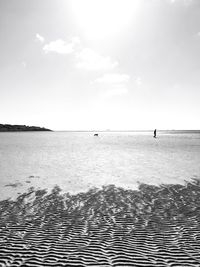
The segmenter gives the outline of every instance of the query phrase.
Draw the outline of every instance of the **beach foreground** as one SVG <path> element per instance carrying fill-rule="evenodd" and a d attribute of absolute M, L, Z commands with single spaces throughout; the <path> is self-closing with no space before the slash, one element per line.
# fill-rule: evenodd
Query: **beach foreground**
<path fill-rule="evenodd" d="M 200 180 L 193 180 L 183 185 L 165 185 L 157 186 L 140 184 L 139 190 L 126 190 L 122 188 L 118 188 L 113 185 L 103 187 L 100 189 L 94 188 L 85 193 L 71 195 L 67 193 L 62 194 L 60 188 L 56 186 L 50 194 L 43 190 L 37 190 L 30 188 L 28 192 L 19 196 L 16 201 L 6 200 L 0 202 L 0 266 L 181 266 L 200 266 Z"/>

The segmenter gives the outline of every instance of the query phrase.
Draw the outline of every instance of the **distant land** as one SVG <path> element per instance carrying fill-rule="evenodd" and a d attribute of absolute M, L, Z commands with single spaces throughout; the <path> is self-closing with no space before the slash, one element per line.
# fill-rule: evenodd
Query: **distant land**
<path fill-rule="evenodd" d="M 2 124 L 0 124 L 0 132 L 9 132 L 26 131 L 52 131 L 52 130 L 44 128 L 44 127 L 33 126 L 19 125 Z"/>

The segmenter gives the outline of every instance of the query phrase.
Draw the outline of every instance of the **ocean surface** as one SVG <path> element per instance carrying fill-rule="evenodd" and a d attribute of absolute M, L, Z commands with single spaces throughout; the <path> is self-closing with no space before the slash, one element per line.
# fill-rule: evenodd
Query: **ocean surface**
<path fill-rule="evenodd" d="M 153 138 L 153 132 L 100 132 L 98 137 L 94 137 L 92 132 L 20 132 L 0 133 L 0 199 L 4 199 L 10 197 L 15 197 L 20 193 L 25 191 L 32 186 L 36 188 L 51 188 L 58 184 L 64 191 L 68 191 L 74 193 L 81 191 L 85 191 L 92 187 L 100 187 L 104 185 L 114 184 L 126 188 L 136 189 L 139 183 L 156 184 L 171 183 L 178 183 L 183 184 L 185 180 L 189 180 L 193 178 L 200 178 L 200 131 L 169 131 L 167 132 L 158 132 L 158 138 Z"/>

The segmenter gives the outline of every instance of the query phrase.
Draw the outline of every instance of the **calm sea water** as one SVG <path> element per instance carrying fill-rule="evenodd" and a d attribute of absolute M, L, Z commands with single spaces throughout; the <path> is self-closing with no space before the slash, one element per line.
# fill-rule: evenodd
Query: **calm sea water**
<path fill-rule="evenodd" d="M 75 192 L 80 191 L 84 191 L 94 186 L 98 187 L 104 185 L 113 184 L 129 188 L 136 188 L 139 182 L 143 182 L 152 184 L 171 183 L 181 183 L 192 178 L 200 178 L 200 132 L 173 133 L 167 132 L 159 133 L 157 139 L 153 138 L 152 133 L 144 132 L 101 132 L 98 137 L 94 137 L 92 132 L 20 132 L 18 133 L 0 133 L 0 198 L 14 196 L 32 186 L 44 188 L 51 188 L 57 184 L 65 191 Z"/>

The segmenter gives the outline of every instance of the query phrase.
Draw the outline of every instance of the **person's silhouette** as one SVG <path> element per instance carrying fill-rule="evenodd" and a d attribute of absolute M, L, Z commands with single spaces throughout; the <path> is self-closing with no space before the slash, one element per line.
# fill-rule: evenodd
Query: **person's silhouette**
<path fill-rule="evenodd" d="M 156 128 L 154 131 L 154 138 L 156 138 Z"/>

